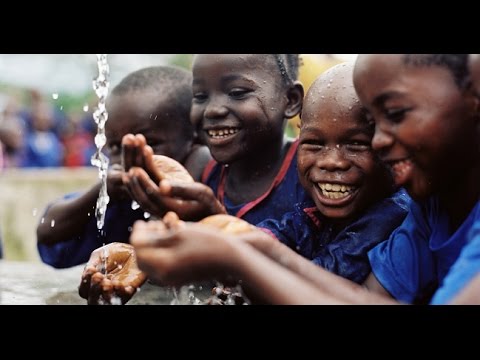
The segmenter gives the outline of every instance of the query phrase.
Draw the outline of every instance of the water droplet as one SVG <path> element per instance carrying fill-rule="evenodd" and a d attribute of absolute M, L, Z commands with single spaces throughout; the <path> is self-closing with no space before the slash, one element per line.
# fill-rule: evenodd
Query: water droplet
<path fill-rule="evenodd" d="M 45 221 L 45 219 L 43 216 L 41 219 L 41 223 L 42 225 Z"/>
<path fill-rule="evenodd" d="M 322 95 L 321 98 L 324 99 L 326 97 Z"/>
<path fill-rule="evenodd" d="M 51 220 L 51 227 L 53 228 L 55 225 L 55 220 Z"/>
<path fill-rule="evenodd" d="M 90 213 L 91 212 L 87 213 L 87 216 L 90 217 Z"/>
<path fill-rule="evenodd" d="M 83 107 L 83 111 L 86 112 L 88 112 L 89 108 L 89 105 L 87 104 L 86 103 Z"/>
<path fill-rule="evenodd" d="M 38 212 L 37 208 L 34 208 L 32 212 L 33 216 L 35 217 L 37 214 L 37 210 Z"/>
<path fill-rule="evenodd" d="M 333 121 L 336 122 L 338 120 L 335 118 L 333 118 Z"/>
<path fill-rule="evenodd" d="M 58 99 L 59 95 L 58 93 L 53 93 L 52 96 L 53 99 L 56 100 Z"/>
<path fill-rule="evenodd" d="M 60 106 L 60 110 L 63 110 L 63 106 L 64 105 Z"/>
<path fill-rule="evenodd" d="M 140 208 L 140 205 L 134 200 L 133 199 L 131 206 L 132 210 L 136 210 L 136 209 Z"/>
<path fill-rule="evenodd" d="M 340 145 L 338 144 L 336 144 L 336 148 L 339 149 L 340 149 Z"/>
<path fill-rule="evenodd" d="M 151 217 L 151 214 L 147 212 L 144 212 L 144 218 L 147 219 Z"/>

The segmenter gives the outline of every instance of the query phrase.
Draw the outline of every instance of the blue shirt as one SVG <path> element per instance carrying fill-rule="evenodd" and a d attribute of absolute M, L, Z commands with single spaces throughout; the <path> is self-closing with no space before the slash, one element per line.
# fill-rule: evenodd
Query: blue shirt
<path fill-rule="evenodd" d="M 254 225 L 266 219 L 281 219 L 284 214 L 293 210 L 293 205 L 300 202 L 308 201 L 310 198 L 300 183 L 298 178 L 297 161 L 296 155 L 298 144 L 298 140 L 291 144 L 280 170 L 268 191 L 258 198 L 246 204 L 240 204 L 234 205 L 223 193 L 225 185 L 227 168 L 213 161 L 208 164 L 202 177 L 202 181 L 211 188 L 225 207 L 228 214 L 241 218 Z"/>
<path fill-rule="evenodd" d="M 468 242 L 462 250 L 458 259 L 454 264 L 444 280 L 442 285 L 434 295 L 431 304 L 445 304 L 451 301 L 476 275 L 480 274 L 480 221 L 477 220 L 470 231 Z M 476 210 L 479 211 L 480 207 Z"/>
<path fill-rule="evenodd" d="M 441 207 L 437 197 L 432 197 L 422 205 L 412 200 L 409 213 L 403 224 L 393 232 L 388 241 L 380 244 L 368 253 L 374 275 L 383 287 L 395 298 L 401 301 L 412 303 L 427 302 L 435 290 L 447 285 L 444 281 L 448 273 L 459 257 L 462 250 L 466 243 L 471 229 L 476 221 L 480 221 L 480 202 L 477 203 L 461 226 L 452 234 L 449 225 L 449 219 L 445 209 Z M 462 283 L 466 283 L 467 279 L 463 278 Z M 466 259 L 470 254 L 465 254 Z M 441 292 L 438 296 L 440 300 Z"/>
<path fill-rule="evenodd" d="M 49 131 L 50 132 L 33 132 L 26 135 L 25 145 L 21 156 L 20 165 L 23 167 L 57 167 L 62 165 L 64 148 L 60 141 L 53 132 Z"/>
<path fill-rule="evenodd" d="M 367 255 L 368 251 L 381 242 L 387 240 L 391 233 L 400 225 L 407 215 L 410 198 L 402 189 L 390 197 L 382 200 L 371 206 L 359 217 L 340 230 L 335 231 L 332 222 L 320 214 L 313 201 L 295 205 L 295 211 L 285 214 L 281 221 L 269 220 L 263 221 L 257 225 L 273 235 L 283 243 L 315 263 L 336 274 L 349 279 L 358 283 L 362 283 L 371 271 Z"/>
<path fill-rule="evenodd" d="M 48 245 L 37 243 L 38 251 L 43 262 L 57 268 L 66 268 L 85 263 L 89 260 L 92 251 L 106 244 L 114 242 L 121 242 L 128 243 L 131 230 L 131 228 L 136 220 L 144 219 L 144 212 L 140 209 L 132 210 L 131 205 L 131 200 L 120 202 L 114 202 L 108 205 L 105 217 L 104 227 L 100 233 L 97 228 L 96 218 L 92 210 L 91 219 L 87 224 L 83 232 L 75 237 L 52 245 Z M 72 198 L 79 195 L 79 193 L 66 195 L 64 199 Z"/>

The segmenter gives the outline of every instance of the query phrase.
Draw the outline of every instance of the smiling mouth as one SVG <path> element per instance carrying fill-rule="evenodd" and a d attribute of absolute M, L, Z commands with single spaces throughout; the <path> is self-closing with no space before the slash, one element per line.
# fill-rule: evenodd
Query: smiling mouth
<path fill-rule="evenodd" d="M 205 130 L 209 138 L 214 139 L 225 139 L 230 137 L 236 134 L 240 131 L 240 128 L 230 127 L 225 127 L 225 128 Z"/>
<path fill-rule="evenodd" d="M 413 169 L 414 164 L 410 158 L 406 158 L 400 160 L 390 161 L 386 161 L 386 162 L 390 168 L 396 185 L 400 186 L 406 183 L 409 176 Z"/>
<path fill-rule="evenodd" d="M 321 195 L 326 198 L 332 200 L 340 200 L 345 199 L 354 193 L 358 188 L 353 186 L 348 185 L 328 183 L 317 183 L 318 187 L 321 191 Z"/>

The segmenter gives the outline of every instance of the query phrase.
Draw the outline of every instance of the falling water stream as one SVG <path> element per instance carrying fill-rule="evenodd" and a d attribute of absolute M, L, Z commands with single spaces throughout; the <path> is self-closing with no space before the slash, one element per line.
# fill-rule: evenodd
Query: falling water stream
<path fill-rule="evenodd" d="M 102 153 L 103 148 L 106 143 L 105 126 L 108 117 L 108 113 L 106 109 L 106 100 L 109 88 L 109 66 L 107 60 L 107 54 L 97 54 L 98 77 L 93 80 L 93 87 L 99 100 L 98 106 L 94 112 L 93 117 L 97 125 L 97 133 L 95 137 L 96 152 L 91 159 L 91 164 L 97 167 L 99 171 L 99 177 L 101 180 L 101 186 L 96 205 L 95 215 L 97 220 L 97 227 L 101 235 L 104 223 L 107 206 L 110 200 L 107 191 L 107 173 L 109 162 L 109 158 Z M 107 264 L 108 252 L 105 248 L 104 253 L 104 274 L 107 275 Z"/>

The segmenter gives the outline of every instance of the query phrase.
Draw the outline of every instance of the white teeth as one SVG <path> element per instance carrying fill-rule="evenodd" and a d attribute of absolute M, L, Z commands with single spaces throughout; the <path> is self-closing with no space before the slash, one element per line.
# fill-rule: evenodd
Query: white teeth
<path fill-rule="evenodd" d="M 224 128 L 226 129 L 216 130 L 208 130 L 208 135 L 213 138 L 218 139 L 225 138 L 229 136 L 238 132 L 240 130 L 237 128 Z"/>
<path fill-rule="evenodd" d="M 355 190 L 355 188 L 351 186 L 327 183 L 318 183 L 318 185 L 322 191 L 323 196 L 324 196 L 331 199 L 338 199 L 343 198 L 347 196 Z"/>

